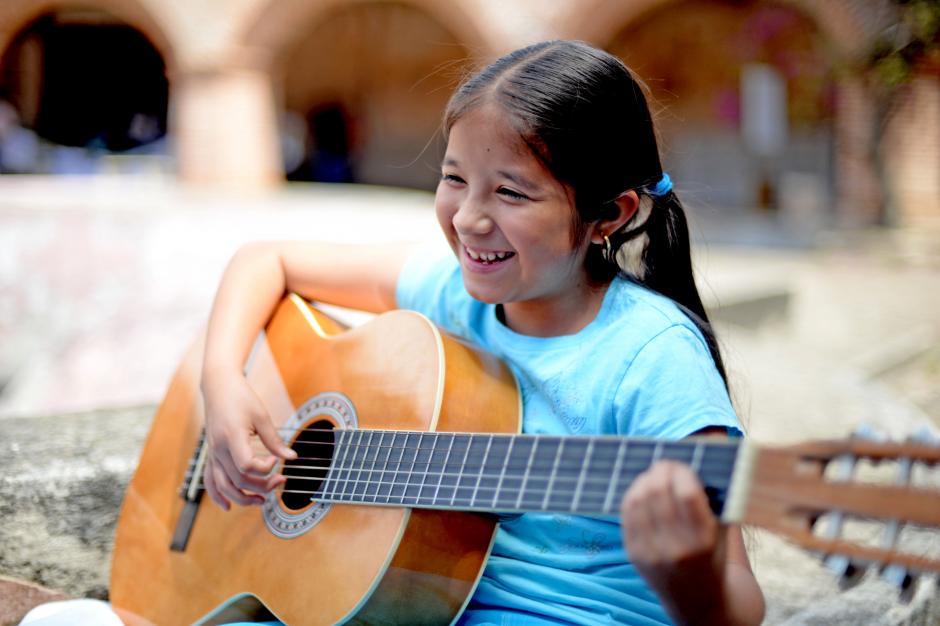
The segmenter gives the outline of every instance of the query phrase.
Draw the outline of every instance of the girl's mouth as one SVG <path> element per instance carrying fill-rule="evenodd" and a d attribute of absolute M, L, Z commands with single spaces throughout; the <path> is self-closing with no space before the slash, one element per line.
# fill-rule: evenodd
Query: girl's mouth
<path fill-rule="evenodd" d="M 505 261 L 515 256 L 515 253 L 510 251 L 478 251 L 464 245 L 464 249 L 468 257 L 473 261 L 487 266 L 496 265 Z"/>

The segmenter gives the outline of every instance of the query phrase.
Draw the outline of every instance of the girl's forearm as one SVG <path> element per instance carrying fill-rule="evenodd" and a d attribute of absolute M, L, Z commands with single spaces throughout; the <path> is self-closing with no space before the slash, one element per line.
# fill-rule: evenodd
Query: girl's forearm
<path fill-rule="evenodd" d="M 262 244 L 253 244 L 241 248 L 233 257 L 224 273 L 212 307 L 207 332 L 203 373 L 240 373 L 257 334 L 269 318 L 285 291 L 285 276 L 279 256 L 273 249 Z"/>
<path fill-rule="evenodd" d="M 727 565 L 724 580 L 720 581 L 713 576 L 704 575 L 697 579 L 686 579 L 686 583 L 662 593 L 663 605 L 677 625 L 688 626 L 758 626 L 763 620 L 765 607 L 763 595 L 751 571 L 747 568 L 733 563 Z"/>

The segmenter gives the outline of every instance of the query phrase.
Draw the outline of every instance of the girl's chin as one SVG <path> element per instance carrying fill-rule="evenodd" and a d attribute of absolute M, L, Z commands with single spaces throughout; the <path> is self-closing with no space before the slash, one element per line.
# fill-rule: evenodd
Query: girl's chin
<path fill-rule="evenodd" d="M 492 289 L 481 288 L 481 286 L 474 284 L 473 277 L 469 277 L 464 273 L 464 287 L 469 295 L 476 300 L 488 304 L 499 304 L 505 300 Z"/>

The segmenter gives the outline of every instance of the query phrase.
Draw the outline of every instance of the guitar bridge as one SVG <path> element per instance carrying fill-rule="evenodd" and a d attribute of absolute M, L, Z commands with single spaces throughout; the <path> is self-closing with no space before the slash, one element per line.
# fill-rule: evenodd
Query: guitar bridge
<path fill-rule="evenodd" d="M 206 449 L 205 442 L 205 431 L 203 430 L 194 453 L 191 458 L 183 483 L 180 489 L 180 495 L 184 502 L 184 506 L 180 513 L 170 546 L 171 551 L 181 552 L 185 551 L 204 490 L 201 479 L 205 462 Z"/>

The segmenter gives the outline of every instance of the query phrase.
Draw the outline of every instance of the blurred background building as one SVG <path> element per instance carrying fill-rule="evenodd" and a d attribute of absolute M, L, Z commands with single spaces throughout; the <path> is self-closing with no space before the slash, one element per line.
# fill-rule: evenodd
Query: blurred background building
<path fill-rule="evenodd" d="M 162 173 L 188 183 L 236 188 L 268 188 L 290 181 L 357 182 L 429 189 L 435 185 L 442 144 L 438 129 L 440 113 L 455 83 L 466 70 L 518 46 L 546 38 L 581 38 L 616 53 L 644 79 L 656 101 L 666 163 L 688 203 L 717 218 L 773 214 L 789 225 L 850 227 L 889 224 L 915 227 L 940 220 L 940 60 L 936 53 L 937 13 L 933 0 L 574 0 L 501 2 L 493 0 L 83 0 L 79 1 L 5 0 L 0 4 L 0 171 L 7 173 Z"/>

